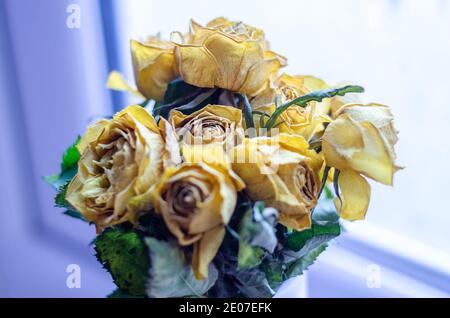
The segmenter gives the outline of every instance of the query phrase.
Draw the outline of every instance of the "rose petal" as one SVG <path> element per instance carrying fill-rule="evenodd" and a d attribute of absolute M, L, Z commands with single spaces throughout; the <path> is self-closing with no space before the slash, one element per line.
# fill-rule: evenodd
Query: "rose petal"
<path fill-rule="evenodd" d="M 192 265 L 195 276 L 199 280 L 206 278 L 208 275 L 208 267 L 210 263 L 213 259 L 217 253 L 219 249 L 225 235 L 225 227 L 219 226 L 203 234 L 202 238 L 194 245 L 194 249 L 192 259 Z"/>
<path fill-rule="evenodd" d="M 264 51 L 263 59 L 253 64 L 249 70 L 244 82 L 238 90 L 250 96 L 254 96 L 260 92 L 268 85 L 271 78 L 279 69 L 287 65 L 287 61 L 286 58 L 273 52 L 269 51 Z"/>
<path fill-rule="evenodd" d="M 123 77 L 123 74 L 120 73 L 116 71 L 112 71 L 109 75 L 107 82 L 107 87 L 110 89 L 120 91 L 124 91 L 129 93 L 139 98 L 141 98 L 145 99 L 145 97 L 137 90 L 133 88 L 127 83 Z"/>
<path fill-rule="evenodd" d="M 364 219 L 369 205 L 371 190 L 369 183 L 364 178 L 354 171 L 348 170 L 340 171 L 338 182 L 340 190 L 341 201 L 338 197 L 334 199 L 334 203 L 342 218 L 352 221 L 355 220 L 360 220 Z"/>
<path fill-rule="evenodd" d="M 215 80 L 217 76 L 218 70 L 217 62 L 213 55 L 205 47 L 190 45 L 176 45 L 175 51 L 178 71 L 185 82 L 200 87 L 207 87 L 211 88 L 215 87 Z"/>
<path fill-rule="evenodd" d="M 162 99 L 167 88 L 168 83 L 172 80 L 176 78 L 177 74 L 175 66 L 174 48 L 158 47 L 157 43 L 150 45 L 146 45 L 137 41 L 131 40 L 131 50 L 133 61 L 134 76 L 139 90 L 145 97 L 159 101 Z"/>
<path fill-rule="evenodd" d="M 322 145 L 325 157 L 328 164 L 341 170 L 354 170 L 377 181 L 388 185 L 392 185 L 393 174 L 398 169 L 394 164 L 389 145 L 378 129 L 371 123 L 367 121 L 361 122 L 357 122 L 351 118 L 348 114 L 342 114 L 333 122 L 328 126 L 323 137 L 323 143 Z"/>
<path fill-rule="evenodd" d="M 90 125 L 87 129 L 85 133 L 76 146 L 80 154 L 83 154 L 88 145 L 92 142 L 98 139 L 98 138 L 101 134 L 107 125 L 109 125 L 109 121 L 107 120 L 100 120 L 94 124 Z"/>

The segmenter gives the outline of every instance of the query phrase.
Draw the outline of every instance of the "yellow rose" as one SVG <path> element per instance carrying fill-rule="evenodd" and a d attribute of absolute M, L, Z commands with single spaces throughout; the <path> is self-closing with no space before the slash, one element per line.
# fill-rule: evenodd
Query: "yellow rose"
<path fill-rule="evenodd" d="M 200 44 L 208 34 L 215 31 L 215 30 L 219 30 L 234 37 L 238 39 L 245 40 L 251 40 L 260 42 L 265 44 L 265 48 L 267 47 L 267 43 L 265 41 L 265 35 L 263 30 L 254 27 L 240 22 L 230 21 L 224 17 L 219 17 L 210 21 L 205 28 L 196 22 L 191 19 L 191 35 L 192 37 L 190 41 L 194 44 Z"/>
<path fill-rule="evenodd" d="M 336 118 L 327 128 L 323 136 L 322 148 L 327 165 L 334 167 L 340 170 L 339 182 L 342 200 L 335 199 L 336 208 L 341 212 L 341 216 L 350 220 L 363 219 L 366 213 L 370 197 L 370 186 L 361 175 L 368 177 L 385 184 L 392 185 L 393 175 L 399 168 L 395 163 L 396 155 L 393 147 L 397 141 L 397 132 L 393 125 L 393 116 L 388 106 L 377 104 L 348 104 L 341 107 L 335 114 Z"/>
<path fill-rule="evenodd" d="M 202 279 L 208 276 L 208 266 L 215 256 L 221 244 L 225 234 L 225 226 L 229 221 L 234 211 L 237 200 L 237 193 L 242 187 L 242 182 L 232 177 L 225 168 L 225 165 L 187 162 L 179 166 L 166 169 L 162 178 L 153 193 L 153 200 L 156 211 L 161 214 L 168 228 L 182 246 L 193 245 L 192 267 L 197 279 Z"/>
<path fill-rule="evenodd" d="M 209 105 L 189 115 L 186 115 L 173 109 L 170 114 L 169 121 L 175 129 L 179 139 L 188 144 L 204 144 L 219 143 L 223 145 L 225 149 L 229 149 L 241 142 L 244 135 L 244 131 L 242 125 L 242 111 L 233 107 L 218 105 Z"/>
<path fill-rule="evenodd" d="M 268 83 L 270 78 L 276 74 L 278 69 L 286 65 L 285 58 L 267 49 L 263 31 L 247 25 L 241 22 L 232 22 L 222 18 L 218 18 L 209 23 L 204 27 L 192 21 L 190 34 L 187 43 L 177 44 L 175 49 L 178 71 L 185 82 L 200 87 L 218 87 L 253 96 L 265 87 Z"/>
<path fill-rule="evenodd" d="M 144 195 L 149 193 L 150 189 L 157 183 L 163 170 L 163 163 L 167 155 L 164 140 L 153 117 L 143 108 L 139 106 L 130 106 L 116 114 L 112 120 L 102 120 L 89 127 L 77 146 L 81 156 L 78 165 L 78 172 L 67 188 L 66 199 L 88 220 L 95 223 L 99 231 L 105 227 L 127 221 L 136 222 L 138 212 L 150 209 L 150 200 L 143 200 Z"/>
<path fill-rule="evenodd" d="M 169 82 L 176 78 L 178 75 L 175 65 L 174 46 L 172 42 L 158 40 L 160 39 L 156 37 L 150 37 L 147 42 L 143 43 L 133 40 L 131 42 L 131 50 L 135 80 L 139 92 L 148 99 L 153 99 L 159 102 L 163 98 Z"/>
<path fill-rule="evenodd" d="M 297 76 L 291 76 L 284 73 L 274 82 L 273 86 L 265 90 L 254 98 L 251 103 L 254 110 L 259 111 L 254 116 L 255 125 L 257 128 L 261 127 L 261 123 L 267 121 L 267 116 L 260 117 L 262 112 L 270 116 L 276 109 L 275 100 L 278 99 L 278 104 L 280 105 L 311 92 L 311 89 L 305 86 L 305 77 Z M 297 134 L 303 136 L 306 140 L 310 140 L 315 134 L 323 129 L 323 123 L 330 121 L 329 117 L 316 111 L 318 103 L 312 102 L 305 107 L 302 107 L 294 105 L 290 106 L 286 111 L 282 113 L 277 122 L 276 127 L 280 133 Z"/>
<path fill-rule="evenodd" d="M 260 137 L 244 140 L 243 144 L 239 145 L 232 150 L 232 168 L 236 173 L 246 184 L 246 192 L 253 201 L 261 200 L 268 206 L 276 208 L 280 214 L 280 223 L 288 227 L 298 230 L 309 228 L 311 224 L 310 212 L 312 208 L 316 206 L 320 189 L 319 173 L 323 162 L 320 156 L 311 149 L 304 138 L 298 135 L 281 134 L 274 137 Z"/>

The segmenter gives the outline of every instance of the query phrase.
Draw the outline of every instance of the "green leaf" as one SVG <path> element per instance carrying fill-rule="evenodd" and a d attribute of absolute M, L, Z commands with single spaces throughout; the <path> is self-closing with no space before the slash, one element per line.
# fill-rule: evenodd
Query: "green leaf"
<path fill-rule="evenodd" d="M 67 210 L 62 214 L 64 214 L 73 218 L 81 220 L 87 222 L 87 220 L 77 211 L 71 210 Z"/>
<path fill-rule="evenodd" d="M 239 242 L 238 263 L 238 267 L 240 270 L 254 267 L 260 264 L 265 253 L 265 251 L 272 253 L 277 245 L 277 239 L 274 227 L 276 224 L 278 219 L 278 215 L 276 210 L 272 208 L 264 208 L 264 204 L 261 202 L 256 202 L 253 208 L 248 209 L 243 216 L 239 225 Z"/>
<path fill-rule="evenodd" d="M 322 244 L 310 251 L 306 254 L 300 258 L 288 264 L 285 274 L 287 279 L 297 276 L 301 275 L 309 266 L 313 264 L 319 255 L 327 248 L 327 244 Z"/>
<path fill-rule="evenodd" d="M 257 268 L 252 269 L 243 271 L 239 271 L 233 276 L 236 281 L 235 285 L 239 290 L 244 297 L 249 298 L 269 298 L 273 296 L 275 292 L 273 290 L 270 286 L 268 281 L 264 272 Z"/>
<path fill-rule="evenodd" d="M 270 115 L 267 113 L 262 111 L 254 110 L 253 112 L 252 110 L 252 115 L 259 115 L 259 127 L 261 127 L 261 128 L 265 126 L 265 118 L 270 118 Z"/>
<path fill-rule="evenodd" d="M 142 102 L 138 104 L 140 106 L 144 108 L 148 105 L 151 100 L 150 99 L 146 99 L 148 100 L 145 100 Z"/>
<path fill-rule="evenodd" d="M 70 180 L 71 181 L 76 174 L 78 170 L 78 168 L 76 164 L 71 167 L 63 171 L 59 174 L 56 174 L 44 177 L 44 180 L 55 189 L 58 190 L 63 186 L 67 184 Z"/>
<path fill-rule="evenodd" d="M 255 127 L 253 119 L 252 108 L 249 101 L 247 96 L 244 94 L 242 94 L 243 108 L 243 112 L 246 124 L 247 129 Z M 254 136 L 249 136 L 252 137 Z"/>
<path fill-rule="evenodd" d="M 202 108 L 208 104 L 215 103 L 212 102 L 217 94 L 218 90 L 217 88 L 212 88 L 214 89 L 201 90 L 197 92 L 192 96 L 188 98 L 178 100 L 172 103 L 168 104 L 160 104 L 155 107 L 153 111 L 154 115 L 157 116 L 159 115 L 167 118 L 171 110 L 175 109 L 183 112 L 187 114 L 191 113 L 197 110 Z"/>
<path fill-rule="evenodd" d="M 78 171 L 78 162 L 80 158 L 80 155 L 76 146 L 80 140 L 79 135 L 76 140 L 65 152 L 62 157 L 61 168 L 61 173 L 52 175 L 44 177 L 44 180 L 55 189 L 58 191 L 55 197 L 55 206 L 57 207 L 64 208 L 68 210 L 64 214 L 84 220 L 80 213 L 76 211 L 76 209 L 65 199 L 68 184 L 71 181 Z"/>
<path fill-rule="evenodd" d="M 324 169 L 324 170 L 322 178 L 320 190 L 318 196 L 319 199 L 324 189 L 325 187 L 326 189 L 326 184 L 329 173 L 329 172 L 331 168 L 330 166 L 326 165 Z"/>
<path fill-rule="evenodd" d="M 191 101 L 190 102 L 175 108 L 176 110 L 186 112 L 193 112 L 193 111 L 203 107 L 204 105 L 205 107 L 207 103 L 205 103 L 212 95 L 218 91 L 218 89 L 217 88 L 213 88 L 208 90 L 207 90 L 199 94 Z"/>
<path fill-rule="evenodd" d="M 80 139 L 79 135 L 76 140 L 65 152 L 62 157 L 61 166 L 61 173 L 44 177 L 45 181 L 57 190 L 58 190 L 63 186 L 67 184 L 76 174 L 78 170 L 78 166 L 77 165 L 80 158 L 80 155 L 76 147 Z"/>
<path fill-rule="evenodd" d="M 235 283 L 234 277 L 229 275 L 222 275 L 222 273 L 219 273 L 219 277 L 213 287 L 208 291 L 207 296 L 209 298 L 239 298 L 243 297 L 242 293 L 237 288 L 234 283 Z"/>
<path fill-rule="evenodd" d="M 54 174 L 46 176 L 43 177 L 47 184 L 48 184 L 54 188 L 58 189 L 61 185 L 58 186 L 56 183 L 57 183 L 59 178 L 59 174 L 57 173 L 55 174 Z"/>
<path fill-rule="evenodd" d="M 76 166 L 80 158 L 80 155 L 78 150 L 76 147 L 80 140 L 80 136 L 78 136 L 76 140 L 66 151 L 63 156 L 61 166 L 61 172 L 63 173 L 68 170 L 72 168 L 74 166 Z"/>
<path fill-rule="evenodd" d="M 326 185 L 324 189 L 326 199 L 330 200 L 334 198 L 332 197 L 334 197 L 332 192 Z"/>
<path fill-rule="evenodd" d="M 295 231 L 287 236 L 285 242 L 285 246 L 293 251 L 298 252 L 302 251 L 305 253 L 314 248 L 315 248 L 324 243 L 339 235 L 340 233 L 340 227 L 339 223 L 330 223 L 326 225 L 320 225 L 313 222 L 312 227 L 309 229 L 301 231 Z"/>
<path fill-rule="evenodd" d="M 66 196 L 67 188 L 70 182 L 69 181 L 71 180 L 69 180 L 59 188 L 56 195 L 54 199 L 55 205 L 57 207 L 67 209 L 67 210 L 64 214 L 86 221 L 78 211 L 66 200 Z"/>
<path fill-rule="evenodd" d="M 107 295 L 107 298 L 146 298 L 143 296 L 137 296 L 129 294 L 118 288 L 116 290 L 111 293 L 112 294 Z"/>
<path fill-rule="evenodd" d="M 338 199 L 341 200 L 340 194 L 339 185 L 338 181 L 340 173 L 340 170 L 339 170 L 335 168 L 333 178 L 333 184 L 335 193 Z M 341 203 L 342 205 L 342 200 Z"/>
<path fill-rule="evenodd" d="M 364 88 L 360 86 L 352 85 L 347 85 L 347 86 L 336 88 L 329 88 L 327 89 L 314 91 L 308 94 L 301 96 L 286 103 L 280 106 L 275 110 L 266 124 L 266 128 L 270 129 L 274 127 L 280 115 L 289 107 L 293 105 L 304 107 L 310 102 L 315 101 L 320 102 L 326 98 L 331 98 L 335 96 L 343 96 L 348 93 L 360 93 L 364 92 Z"/>
<path fill-rule="evenodd" d="M 55 206 L 57 207 L 66 208 L 69 204 L 65 198 L 68 185 L 68 183 L 66 183 L 59 188 L 57 193 L 54 199 Z"/>
<path fill-rule="evenodd" d="M 187 297 L 189 296 L 200 297 L 204 296 L 209 289 L 214 285 L 218 277 L 218 272 L 215 266 L 211 263 L 209 267 L 209 276 L 202 280 L 197 280 L 194 275 L 190 262 L 187 261 L 184 253 L 175 242 L 164 241 L 149 237 L 144 239 L 149 249 L 151 263 L 147 291 L 147 296 L 160 298 L 164 297 Z"/>
<path fill-rule="evenodd" d="M 217 89 L 206 89 L 197 87 L 186 83 L 180 78 L 178 78 L 169 83 L 169 84 L 162 102 L 156 103 L 153 109 L 153 116 L 161 116 L 167 119 L 170 110 L 175 109 L 181 106 L 189 104 L 191 106 L 185 106 L 188 107 L 193 108 L 201 106 L 208 102 L 209 98 Z"/>
<path fill-rule="evenodd" d="M 319 202 L 312 214 L 312 228 L 301 231 L 294 231 L 290 233 L 284 234 L 284 245 L 287 249 L 282 252 L 289 258 L 297 258 L 302 256 L 311 250 L 316 248 L 322 244 L 327 242 L 341 234 L 341 226 L 339 222 L 340 217 L 336 211 L 333 203 L 332 196 L 330 198 L 320 197 Z M 325 185 L 324 189 L 328 189 Z"/>
<path fill-rule="evenodd" d="M 139 229 L 144 232 L 146 236 L 150 236 L 159 239 L 164 239 L 172 235 L 168 229 L 162 217 L 154 212 L 153 210 L 148 213 L 144 213 L 140 215 L 138 221 L 139 225 Z"/>
<path fill-rule="evenodd" d="M 127 230 L 114 227 L 104 230 L 95 240 L 95 248 L 97 258 L 110 273 L 116 285 L 123 291 L 131 295 L 137 296 L 141 296 L 145 295 L 147 275 L 149 268 L 149 260 L 146 246 L 136 231 L 131 229 Z"/>
<path fill-rule="evenodd" d="M 265 254 L 265 251 L 261 248 L 256 246 L 252 246 L 248 244 L 240 242 L 239 246 L 238 259 L 238 264 L 239 270 L 241 270 L 251 268 L 258 266 L 261 262 Z"/>
<path fill-rule="evenodd" d="M 261 266 L 262 270 L 265 272 L 268 282 L 272 289 L 277 290 L 286 279 L 285 277 L 284 270 L 285 265 L 281 259 L 277 258 L 271 255 L 266 258 Z"/>
<path fill-rule="evenodd" d="M 67 182 L 59 188 L 54 200 L 55 204 L 56 207 L 63 208 L 73 211 L 77 211 L 76 210 L 66 199 L 66 194 L 69 183 L 70 182 Z"/>
<path fill-rule="evenodd" d="M 199 88 L 195 86 L 189 84 L 183 81 L 181 77 L 178 77 L 178 78 L 174 80 L 169 83 L 163 99 L 163 104 L 169 104 L 183 98 L 187 98 L 189 96 L 194 94 L 192 93 L 199 91 Z"/>

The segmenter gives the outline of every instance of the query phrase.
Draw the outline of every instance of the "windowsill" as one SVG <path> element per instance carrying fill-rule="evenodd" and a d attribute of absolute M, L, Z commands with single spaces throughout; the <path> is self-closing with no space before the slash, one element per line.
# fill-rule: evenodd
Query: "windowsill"
<path fill-rule="evenodd" d="M 366 270 L 369 263 L 379 265 L 383 273 L 383 284 L 391 290 L 395 290 L 406 297 L 423 297 L 427 295 L 438 297 L 450 296 L 450 265 L 450 256 L 424 244 L 386 230 L 374 224 L 360 222 L 345 224 L 346 231 L 326 253 L 318 261 L 339 271 L 358 277 L 364 287 L 368 274 Z"/>

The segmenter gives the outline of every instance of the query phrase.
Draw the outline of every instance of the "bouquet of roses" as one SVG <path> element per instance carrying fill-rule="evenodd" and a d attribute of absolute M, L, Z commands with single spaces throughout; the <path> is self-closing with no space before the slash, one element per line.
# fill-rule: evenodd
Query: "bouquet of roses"
<path fill-rule="evenodd" d="M 353 85 L 333 87 L 312 76 L 292 76 L 278 71 L 286 65 L 286 58 L 270 50 L 263 31 L 243 23 L 217 18 L 204 26 L 192 21 L 188 33 L 173 32 L 169 42 L 153 36 L 141 42 L 131 41 L 131 50 L 137 90 L 127 84 L 119 73 L 112 72 L 108 82 L 109 88 L 127 91 L 141 98 L 142 104 L 127 107 L 112 117 L 95 122 L 64 154 L 60 173 L 46 178 L 58 191 L 55 201 L 57 206 L 65 208 L 67 214 L 95 225 L 97 236 L 93 242 L 98 260 L 111 274 L 118 288 L 110 297 L 271 297 L 285 280 L 303 273 L 341 230 L 340 220 L 364 220 L 370 198 L 370 186 L 365 177 L 390 185 L 397 169 L 393 147 L 397 140 L 397 133 L 393 126 L 393 117 L 388 107 L 380 104 L 362 104 L 358 95 L 364 88 Z"/>

